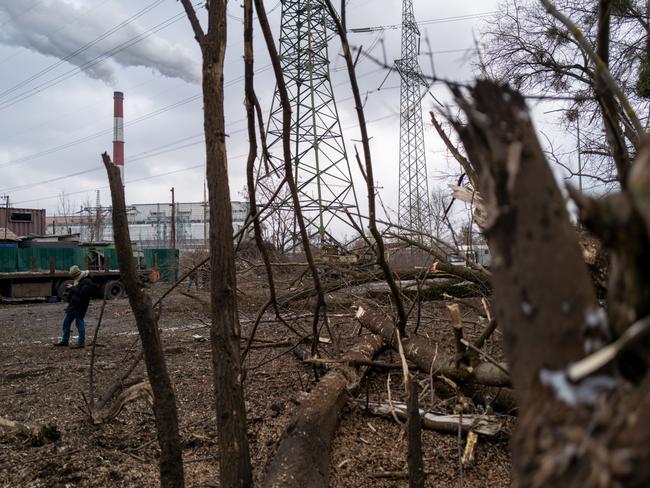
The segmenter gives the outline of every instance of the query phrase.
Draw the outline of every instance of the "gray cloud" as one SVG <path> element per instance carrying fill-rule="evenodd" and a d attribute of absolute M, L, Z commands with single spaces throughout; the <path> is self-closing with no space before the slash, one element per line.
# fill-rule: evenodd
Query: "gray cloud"
<path fill-rule="evenodd" d="M 49 56 L 65 59 L 81 47 L 91 42 L 116 25 L 127 19 L 126 15 L 115 12 L 109 21 L 104 17 L 95 15 L 84 15 L 85 10 L 66 0 L 42 0 L 37 8 L 26 10 L 23 2 L 7 1 L 0 2 L 0 9 L 5 21 L 0 32 L 0 42 L 7 45 L 21 47 Z M 126 25 L 96 44 L 70 58 L 67 62 L 81 68 L 88 76 L 110 83 L 118 67 L 147 67 L 166 77 L 177 78 L 193 83 L 200 83 L 200 65 L 187 47 L 172 43 L 154 34 L 137 43 L 130 45 L 131 40 L 140 35 L 147 35 L 147 30 L 137 20 Z M 105 52 L 118 48 L 125 43 L 129 43 L 129 47 L 111 55 L 109 60 L 96 63 L 97 58 L 102 59 Z M 61 26 L 67 19 L 74 19 L 83 17 L 82 22 L 74 22 Z M 49 79 L 47 74 L 43 81 Z"/>

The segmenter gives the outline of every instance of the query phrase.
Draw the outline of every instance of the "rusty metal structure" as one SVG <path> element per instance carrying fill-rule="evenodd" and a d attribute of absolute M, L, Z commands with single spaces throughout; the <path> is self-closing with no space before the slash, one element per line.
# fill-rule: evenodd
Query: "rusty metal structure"
<path fill-rule="evenodd" d="M 0 227 L 6 228 L 17 236 L 44 235 L 46 232 L 45 223 L 46 225 L 46 211 L 42 209 L 10 208 L 12 207 L 1 206 L 0 209 Z M 0 233 L 0 241 L 3 238 L 2 233 Z"/>

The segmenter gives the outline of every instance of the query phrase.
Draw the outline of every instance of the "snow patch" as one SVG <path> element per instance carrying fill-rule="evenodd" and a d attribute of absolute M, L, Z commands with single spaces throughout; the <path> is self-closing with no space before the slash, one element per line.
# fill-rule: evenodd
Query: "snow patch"
<path fill-rule="evenodd" d="M 579 382 L 575 383 L 570 382 L 565 371 L 555 371 L 543 368 L 540 372 L 540 382 L 554 391 L 557 398 L 570 406 L 585 405 L 589 406 L 594 405 L 598 398 L 604 393 L 613 389 L 617 384 L 617 380 L 611 376 L 603 375 L 590 376 Z"/>

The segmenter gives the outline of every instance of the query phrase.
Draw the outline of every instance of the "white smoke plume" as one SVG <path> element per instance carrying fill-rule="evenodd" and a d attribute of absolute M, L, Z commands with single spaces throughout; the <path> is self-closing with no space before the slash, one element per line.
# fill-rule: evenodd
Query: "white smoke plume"
<path fill-rule="evenodd" d="M 115 11 L 110 18 L 66 0 L 41 0 L 33 7 L 22 1 L 0 0 L 0 43 L 23 48 L 60 59 L 66 58 L 110 29 L 128 19 L 127 15 Z M 111 83 L 118 65 L 125 67 L 147 67 L 166 77 L 179 78 L 191 83 L 199 83 L 201 78 L 199 63 L 187 48 L 173 43 L 155 34 L 111 55 L 110 59 L 97 63 L 92 61 L 107 52 L 147 32 L 148 28 L 141 25 L 138 21 L 147 18 L 146 13 L 142 18 L 129 23 L 82 52 L 70 58 L 67 62 L 81 68 L 88 76 Z M 151 22 L 151 27 L 164 21 L 157 20 Z M 144 2 L 136 2 L 144 8 Z M 52 77 L 51 73 L 41 80 Z"/>

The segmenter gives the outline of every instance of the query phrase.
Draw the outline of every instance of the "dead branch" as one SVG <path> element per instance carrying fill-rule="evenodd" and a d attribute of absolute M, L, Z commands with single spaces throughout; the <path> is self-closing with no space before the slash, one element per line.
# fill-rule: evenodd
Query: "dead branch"
<path fill-rule="evenodd" d="M 422 455 L 422 446 L 421 433 L 422 421 L 418 401 L 419 387 L 415 378 L 405 369 L 404 372 L 407 379 L 406 387 L 407 391 L 407 407 L 406 411 L 407 417 L 407 426 L 408 448 L 407 459 L 409 475 L 409 488 L 424 488 L 425 479 Z"/>
<path fill-rule="evenodd" d="M 279 307 L 272 265 L 268 250 L 263 238 L 262 231 L 256 200 L 254 173 L 254 165 L 257 158 L 257 146 L 255 116 L 256 117 L 255 107 L 260 107 L 254 88 L 253 28 L 253 5 L 252 0 L 245 0 L 244 7 L 244 50 L 245 72 L 245 104 L 247 116 L 247 123 L 249 142 L 249 151 L 247 163 L 247 185 L 250 208 L 249 219 L 253 220 L 254 237 L 258 248 L 261 254 L 269 288 L 269 300 L 259 312 L 250 334 L 250 338 L 242 354 L 241 361 L 243 365 L 262 316 L 268 307 L 272 306 L 278 320 L 295 333 L 297 332 L 282 318 Z M 268 157 L 264 135 L 263 120 L 260 119 L 258 124 L 263 145 L 262 154 L 263 159 Z M 287 181 L 285 177 L 281 184 Z"/>
<path fill-rule="evenodd" d="M 95 392 L 94 373 L 95 352 L 98 334 L 102 321 L 106 304 L 106 298 L 104 298 L 100 311 L 98 320 L 97 325 L 94 332 L 92 343 L 90 362 L 89 373 L 89 395 L 88 399 L 89 403 L 89 407 L 92 409 L 94 405 Z"/>
<path fill-rule="evenodd" d="M 456 368 L 459 368 L 466 359 L 467 348 L 463 342 L 463 326 L 460 311 L 460 306 L 456 303 L 447 305 L 447 307 L 451 317 L 454 336 L 456 352 L 456 358 L 455 362 Z"/>
<path fill-rule="evenodd" d="M 496 417 L 484 415 L 475 415 L 463 414 L 462 416 L 455 414 L 444 415 L 428 412 L 420 408 L 418 411 L 422 422 L 422 426 L 428 429 L 452 434 L 456 434 L 459 424 L 463 432 L 474 431 L 486 436 L 491 437 L 496 435 L 503 430 L 503 422 Z M 398 402 L 392 402 L 392 407 L 386 403 L 376 402 L 368 402 L 360 400 L 356 402 L 358 406 L 366 410 L 369 414 L 384 417 L 392 417 L 394 412 L 401 420 L 406 420 L 408 416 L 407 411 L 407 404 Z"/>
<path fill-rule="evenodd" d="M 110 404 L 99 409 L 94 409 L 89 412 L 92 423 L 96 425 L 107 423 L 117 417 L 128 403 L 134 402 L 140 399 L 145 399 L 152 408 L 154 403 L 153 394 L 150 385 L 145 382 L 139 382 L 121 391 Z"/>
<path fill-rule="evenodd" d="M 494 317 L 489 320 L 488 324 L 474 343 L 474 346 L 479 349 L 482 348 L 487 339 L 493 334 L 497 327 L 497 322 Z"/>
<path fill-rule="evenodd" d="M 285 177 L 291 193 L 296 222 L 298 226 L 302 244 L 312 277 L 317 298 L 314 308 L 314 315 L 312 323 L 312 355 L 315 356 L 317 352 L 319 331 L 320 314 L 323 313 L 323 319 L 327 325 L 325 296 L 312 252 L 300 202 L 297 185 L 293 173 L 293 165 L 291 153 L 291 140 L 290 136 L 292 119 L 291 114 L 291 105 L 283 73 L 280 59 L 268 20 L 263 2 L 259 0 L 255 0 L 255 7 L 258 14 L 258 19 L 268 50 L 276 80 L 276 89 L 282 104 L 282 142 Z"/>
<path fill-rule="evenodd" d="M 341 365 L 357 367 L 366 366 L 372 368 L 376 368 L 386 370 L 403 370 L 403 365 L 399 363 L 391 363 L 380 361 L 365 360 L 337 359 L 308 358 L 303 360 L 305 362 L 321 365 Z M 416 369 L 417 367 L 412 365 L 408 367 L 409 370 Z"/>
<path fill-rule="evenodd" d="M 60 439 L 61 434 L 56 425 L 52 423 L 41 425 L 33 425 L 15 421 L 0 416 L 0 427 L 10 430 L 27 439 L 32 446 L 41 446 L 47 443 L 54 442 Z"/>
<path fill-rule="evenodd" d="M 431 118 L 432 124 L 447 148 L 460 165 L 467 176 L 473 189 L 478 190 L 478 177 L 467 158 L 462 155 L 458 149 L 452 142 L 443 128 L 441 123 L 437 120 L 433 111 L 429 112 Z"/>
<path fill-rule="evenodd" d="M 107 173 L 111 190 L 113 209 L 112 213 L 114 238 L 122 280 L 125 286 L 141 340 L 147 372 L 155 400 L 154 409 L 161 453 L 160 460 L 160 473 L 161 485 L 168 487 L 182 487 L 184 483 L 184 474 L 182 462 L 182 451 L 178 429 L 178 420 L 175 397 L 160 340 L 160 335 L 150 298 L 139 285 L 131 248 L 124 195 L 124 191 L 120 171 L 111 161 L 107 153 L 103 153 L 102 157 Z"/>
<path fill-rule="evenodd" d="M 422 371 L 427 372 L 431 371 L 448 377 L 456 381 L 466 383 L 475 383 L 488 386 L 505 387 L 510 386 L 510 377 L 499 368 L 492 364 L 483 362 L 459 368 L 454 367 L 455 358 L 444 357 L 434 351 L 425 338 L 418 336 L 412 336 L 402 339 L 401 343 L 407 358 L 415 363 Z M 395 350 L 399 350 L 399 345 L 394 326 L 384 315 L 359 307 L 357 318 L 362 325 L 372 332 L 382 336 Z"/>

